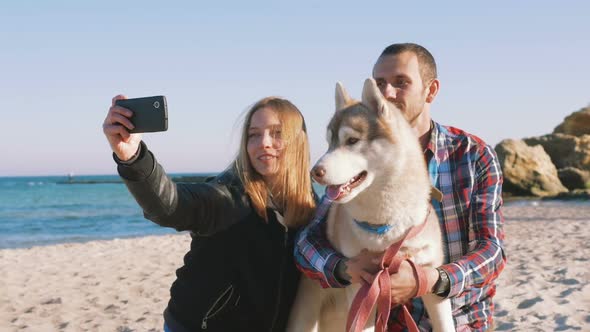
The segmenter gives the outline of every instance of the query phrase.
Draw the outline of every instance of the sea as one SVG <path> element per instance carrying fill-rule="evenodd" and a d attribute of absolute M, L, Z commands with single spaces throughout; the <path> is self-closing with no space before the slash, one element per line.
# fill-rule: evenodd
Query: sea
<path fill-rule="evenodd" d="M 176 233 L 174 229 L 161 227 L 145 219 L 141 210 L 122 182 L 118 175 L 70 176 L 0 177 L 0 249 L 11 248 L 20 248 L 70 242 L 83 242 L 100 239 L 110 239 Z M 564 201 L 551 202 L 527 201 L 514 201 L 506 204 L 524 205 L 547 204 L 577 208 L 590 205 L 587 201 L 581 204 Z M 194 174 L 170 174 L 171 177 L 200 176 L 211 176 L 215 173 L 198 173 Z M 314 188 L 320 196 L 325 189 L 314 184 Z"/>
<path fill-rule="evenodd" d="M 0 177 L 0 249 L 9 248 L 18 248 L 69 242 L 82 242 L 100 239 L 109 239 L 175 233 L 174 229 L 161 227 L 145 219 L 141 210 L 122 182 L 118 175 L 76 176 L 17 177 Z M 206 176 L 211 174 L 171 174 L 171 176 Z"/>

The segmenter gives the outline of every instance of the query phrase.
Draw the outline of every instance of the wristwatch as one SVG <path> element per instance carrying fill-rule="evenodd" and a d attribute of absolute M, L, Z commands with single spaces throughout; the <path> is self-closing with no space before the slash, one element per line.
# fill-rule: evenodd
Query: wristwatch
<path fill-rule="evenodd" d="M 433 293 L 440 296 L 447 296 L 450 290 L 450 280 L 448 275 L 447 272 L 440 268 L 436 268 L 439 274 L 439 276 L 433 288 Z"/>

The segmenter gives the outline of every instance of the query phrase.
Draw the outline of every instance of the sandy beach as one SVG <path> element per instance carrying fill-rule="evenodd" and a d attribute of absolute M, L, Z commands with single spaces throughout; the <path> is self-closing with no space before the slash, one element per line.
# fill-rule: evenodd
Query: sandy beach
<path fill-rule="evenodd" d="M 568 208 L 558 208 L 550 203 L 541 202 L 538 206 L 534 201 L 522 206 L 507 206 L 504 210 L 506 222 L 506 249 L 508 257 L 508 264 L 498 281 L 496 301 L 496 331 L 590 331 L 590 208 L 589 204 Z"/>
<path fill-rule="evenodd" d="M 175 271 L 182 263 L 183 255 L 188 251 L 190 240 L 186 234 L 54 245 L 24 249 L 0 249 L 0 331 L 162 331 L 162 312 L 168 301 L 170 285 L 175 278 Z M 566 208 L 557 204 L 530 201 L 508 204 L 504 209 L 506 224 L 506 249 L 510 263 L 499 279 L 496 300 L 496 331 L 590 331 L 590 205 L 570 205 Z"/>

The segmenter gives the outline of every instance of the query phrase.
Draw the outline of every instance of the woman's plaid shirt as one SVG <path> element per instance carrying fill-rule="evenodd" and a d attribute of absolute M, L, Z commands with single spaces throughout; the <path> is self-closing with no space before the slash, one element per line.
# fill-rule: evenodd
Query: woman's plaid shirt
<path fill-rule="evenodd" d="M 496 290 L 494 281 L 505 266 L 506 258 L 503 248 L 504 234 L 503 224 L 504 219 L 500 209 L 502 205 L 502 174 L 495 151 L 479 138 L 456 128 L 441 125 L 433 121 L 433 129 L 426 153 L 431 181 L 443 194 L 442 202 L 431 201 L 441 222 L 446 264 L 441 267 L 450 275 L 451 287 L 448 297 L 452 300 L 455 324 L 459 331 L 487 331 L 492 325 L 492 315 L 494 307 L 492 300 Z M 325 230 L 325 217 L 331 203 L 328 199 L 324 198 L 319 206 L 314 220 L 299 233 L 295 250 L 295 256 L 298 266 L 305 275 L 320 282 L 323 287 L 342 287 L 347 286 L 335 277 L 335 266 L 344 257 L 336 252 L 326 239 Z M 422 329 L 429 330 L 430 326 L 421 299 L 414 299 L 411 304 L 412 314 Z M 388 331 L 399 331 L 403 330 L 403 319 L 398 319 L 397 312 L 392 311 Z"/>

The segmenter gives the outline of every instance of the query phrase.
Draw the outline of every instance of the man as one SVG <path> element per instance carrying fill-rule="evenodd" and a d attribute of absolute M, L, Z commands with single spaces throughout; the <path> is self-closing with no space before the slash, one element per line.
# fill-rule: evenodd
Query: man
<path fill-rule="evenodd" d="M 502 174 L 494 150 L 477 137 L 456 128 L 440 125 L 431 119 L 430 108 L 439 90 L 435 60 L 428 50 L 418 44 L 391 44 L 382 53 L 373 68 L 373 76 L 383 95 L 404 112 L 423 148 L 432 183 L 444 195 L 441 203 L 433 199 L 433 205 L 441 222 L 446 264 L 436 268 L 425 268 L 428 276 L 428 289 L 439 296 L 451 298 L 455 325 L 458 331 L 485 331 L 492 328 L 493 298 L 495 291 L 495 280 L 504 267 L 506 262 L 503 246 L 504 237 L 501 194 Z M 343 287 L 351 283 L 371 280 L 371 272 L 375 271 L 376 260 L 374 254 L 363 253 L 353 259 L 347 259 L 333 249 L 326 239 L 325 222 L 321 216 L 329 207 L 330 201 L 324 199 L 318 209 L 318 217 L 300 233 L 295 251 L 298 267 L 310 278 L 319 280 L 324 287 Z M 403 262 L 397 273 L 391 276 L 391 298 L 396 303 L 408 303 L 412 316 L 422 330 L 431 330 L 421 299 L 414 297 L 417 292 L 417 283 L 409 263 Z M 391 312 L 388 325 L 389 331 L 402 331 L 405 325 L 399 306 Z"/>

